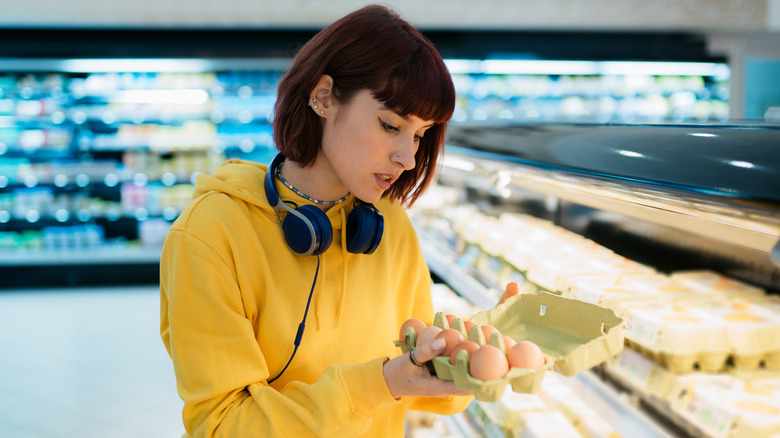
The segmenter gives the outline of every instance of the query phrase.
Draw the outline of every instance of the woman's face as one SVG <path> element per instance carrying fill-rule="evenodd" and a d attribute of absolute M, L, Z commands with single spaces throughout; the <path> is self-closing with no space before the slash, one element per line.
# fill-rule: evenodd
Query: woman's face
<path fill-rule="evenodd" d="M 413 169 L 415 165 L 415 156 L 422 137 L 433 122 L 422 120 L 417 117 L 398 114 L 375 99 L 369 90 L 362 90 L 347 104 L 336 104 L 325 119 L 322 148 L 316 164 L 330 170 L 331 175 L 325 176 L 324 183 L 340 184 L 364 202 L 372 203 L 380 199 L 382 195 L 399 177 L 403 171 Z"/>

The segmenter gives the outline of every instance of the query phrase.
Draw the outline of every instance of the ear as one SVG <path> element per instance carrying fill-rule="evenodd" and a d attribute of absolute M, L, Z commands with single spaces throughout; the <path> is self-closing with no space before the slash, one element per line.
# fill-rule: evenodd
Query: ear
<path fill-rule="evenodd" d="M 310 93 L 309 106 L 318 116 L 325 118 L 336 103 L 332 95 L 333 83 L 332 77 L 328 75 L 322 75 L 314 88 Z"/>

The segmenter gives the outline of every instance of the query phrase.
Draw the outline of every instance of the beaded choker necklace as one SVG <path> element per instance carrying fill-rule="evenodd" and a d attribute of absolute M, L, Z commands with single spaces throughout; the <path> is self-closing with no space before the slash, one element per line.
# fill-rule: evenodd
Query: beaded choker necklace
<path fill-rule="evenodd" d="M 317 204 L 324 205 L 335 205 L 345 201 L 350 195 L 350 193 L 338 200 L 332 201 L 324 201 L 313 198 L 303 193 L 290 184 L 281 174 L 281 169 L 283 162 L 277 168 L 275 174 L 276 178 L 280 180 L 283 184 L 286 187 L 298 195 L 304 198 Z"/>

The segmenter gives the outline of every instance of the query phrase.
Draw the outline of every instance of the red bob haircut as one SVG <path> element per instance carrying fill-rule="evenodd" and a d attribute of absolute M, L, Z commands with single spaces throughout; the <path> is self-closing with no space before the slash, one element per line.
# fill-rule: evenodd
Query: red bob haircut
<path fill-rule="evenodd" d="M 399 113 L 435 122 L 422 139 L 415 157 L 415 168 L 404 173 L 383 196 L 411 206 L 436 177 L 438 161 L 443 152 L 447 124 L 454 110 L 456 97 L 452 79 L 439 53 L 430 41 L 397 14 L 383 6 L 369 5 L 349 14 L 319 32 L 299 50 L 278 86 L 273 119 L 273 133 L 276 146 L 284 156 L 304 166 L 312 164 L 318 155 L 322 140 L 322 128 L 319 117 L 308 109 L 309 94 L 323 74 L 333 77 L 333 93 L 337 103 L 346 104 L 361 90 L 368 89 L 378 101 Z"/>

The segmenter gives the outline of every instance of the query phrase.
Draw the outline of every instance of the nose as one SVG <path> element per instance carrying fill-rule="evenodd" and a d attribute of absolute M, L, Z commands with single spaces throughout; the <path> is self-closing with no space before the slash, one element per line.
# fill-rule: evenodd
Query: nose
<path fill-rule="evenodd" d="M 415 154 L 417 149 L 417 145 L 413 136 L 411 140 L 404 140 L 399 146 L 395 153 L 393 160 L 401 166 L 405 170 L 410 170 L 414 168 L 416 164 L 415 161 Z"/>

